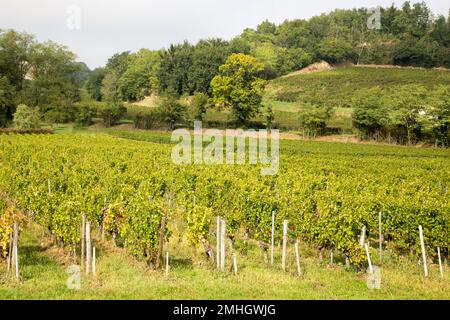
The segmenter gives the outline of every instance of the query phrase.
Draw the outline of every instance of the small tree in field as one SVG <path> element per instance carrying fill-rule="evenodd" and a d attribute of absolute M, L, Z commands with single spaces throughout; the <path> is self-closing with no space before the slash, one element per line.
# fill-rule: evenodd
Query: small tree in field
<path fill-rule="evenodd" d="M 196 93 L 193 98 L 192 101 L 192 107 L 194 115 L 195 120 L 203 121 L 205 115 L 207 110 L 208 101 L 208 97 L 206 94 L 202 93 Z"/>
<path fill-rule="evenodd" d="M 243 124 L 247 123 L 250 118 L 257 114 L 261 106 L 263 92 L 267 82 L 259 77 L 259 74 L 264 71 L 264 64 L 260 62 L 254 57 L 243 54 L 232 54 L 227 60 L 219 69 L 220 74 L 212 80 L 211 85 L 213 92 L 213 101 L 215 104 L 230 108 L 237 123 Z"/>
<path fill-rule="evenodd" d="M 175 126 L 175 124 L 183 119 L 186 110 L 186 106 L 179 102 L 174 96 L 168 96 L 161 99 L 160 104 L 158 108 L 159 110 L 160 116 L 163 122 L 168 125 L 169 129 L 172 130 Z"/>
<path fill-rule="evenodd" d="M 22 129 L 29 129 L 40 128 L 40 114 L 38 110 L 34 108 L 31 108 L 23 104 L 22 104 L 17 107 L 16 113 L 15 111 L 14 116 L 13 122 L 15 126 L 16 127 Z"/>
<path fill-rule="evenodd" d="M 299 119 L 301 124 L 306 131 L 307 135 L 312 136 L 323 134 L 325 132 L 326 126 L 327 121 L 332 117 L 333 111 L 332 107 L 322 107 L 314 106 L 312 109 L 301 113 Z"/>

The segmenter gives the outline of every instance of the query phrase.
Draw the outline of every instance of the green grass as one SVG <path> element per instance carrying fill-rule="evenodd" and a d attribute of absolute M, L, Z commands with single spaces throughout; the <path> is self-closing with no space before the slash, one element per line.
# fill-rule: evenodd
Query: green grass
<path fill-rule="evenodd" d="M 357 67 L 343 67 L 331 70 L 307 74 L 299 74 L 287 77 L 278 78 L 270 82 L 266 90 L 266 99 L 277 101 L 284 101 L 299 102 L 300 104 L 315 103 L 319 103 L 336 107 L 349 107 L 349 100 L 360 90 L 378 86 L 387 91 L 396 90 L 396 87 L 411 84 L 419 84 L 431 89 L 439 85 L 450 85 L 450 72 L 446 71 L 399 68 L 385 68 L 381 69 Z"/>
<path fill-rule="evenodd" d="M 316 251 L 301 244 L 301 259 L 302 277 L 296 277 L 294 254 L 290 243 L 287 258 L 287 271 L 283 272 L 280 267 L 280 246 L 276 246 L 275 269 L 265 268 L 262 252 L 252 242 L 246 247 L 241 243 L 237 250 L 238 274 L 229 273 L 230 261 L 228 257 L 226 272 L 220 273 L 214 270 L 214 265 L 199 258 L 192 259 L 193 249 L 186 246 L 185 242 L 170 242 L 168 249 L 171 253 L 169 277 L 163 271 L 150 271 L 144 263 L 136 260 L 119 249 L 113 249 L 108 245 L 99 243 L 94 240 L 98 249 L 97 276 L 82 274 L 80 291 L 67 289 L 66 283 L 68 276 L 66 269 L 69 263 L 56 262 L 56 260 L 68 260 L 61 252 L 54 248 L 42 246 L 38 228 L 31 226 L 22 233 L 19 247 L 21 279 L 18 283 L 11 274 L 7 274 L 3 264 L 0 270 L 0 299 L 217 299 L 274 299 L 278 300 L 293 299 L 450 299 L 450 281 L 438 279 L 438 271 L 436 266 L 431 266 L 429 279 L 424 277 L 419 266 L 407 258 L 387 257 L 382 271 L 382 288 L 378 290 L 368 290 L 366 279 L 367 275 L 345 267 L 341 257 L 337 256 L 334 265 L 318 260 Z M 377 251 L 372 248 L 374 257 Z"/>
<path fill-rule="evenodd" d="M 276 124 L 283 129 L 294 130 L 299 130 L 298 113 L 311 107 L 311 104 L 321 104 L 327 106 L 332 106 L 335 110 L 335 114 L 328 124 L 329 128 L 338 128 L 344 133 L 352 133 L 352 111 L 350 102 L 353 96 L 360 90 L 378 86 L 387 92 L 393 91 L 399 86 L 411 84 L 420 84 L 430 89 L 439 85 L 450 85 L 450 72 L 434 70 L 387 68 L 378 69 L 374 68 L 352 67 L 342 67 L 331 70 L 307 74 L 298 74 L 273 80 L 267 86 L 263 102 L 266 106 L 270 105 L 274 111 Z"/>

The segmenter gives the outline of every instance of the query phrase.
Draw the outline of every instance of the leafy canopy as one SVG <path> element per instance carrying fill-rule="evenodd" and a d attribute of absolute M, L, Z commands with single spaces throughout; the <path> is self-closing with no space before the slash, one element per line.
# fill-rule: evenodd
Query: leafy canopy
<path fill-rule="evenodd" d="M 233 54 L 227 59 L 226 63 L 219 68 L 219 75 L 212 80 L 211 85 L 213 92 L 213 102 L 218 105 L 230 108 L 234 118 L 239 123 L 245 123 L 253 116 L 257 114 L 261 105 L 262 95 L 267 82 L 258 76 L 264 70 L 265 66 L 254 57 L 243 54 Z"/>

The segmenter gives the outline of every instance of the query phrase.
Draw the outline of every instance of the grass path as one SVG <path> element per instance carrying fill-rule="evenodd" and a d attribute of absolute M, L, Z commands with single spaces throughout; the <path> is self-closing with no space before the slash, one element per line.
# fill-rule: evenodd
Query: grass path
<path fill-rule="evenodd" d="M 150 271 L 143 262 L 138 262 L 120 249 L 104 249 L 109 246 L 99 245 L 97 267 L 98 273 L 96 277 L 82 275 L 81 290 L 71 290 L 65 285 L 69 275 L 65 272 L 71 261 L 60 249 L 43 245 L 34 228 L 28 228 L 21 235 L 20 251 L 21 279 L 19 284 L 11 274 L 7 274 L 3 264 L 0 270 L 0 299 L 214 299 L 218 300 L 227 299 L 450 299 L 450 281 L 439 279 L 435 268 L 431 268 L 432 276 L 427 280 L 420 274 L 420 269 L 409 264 L 401 264 L 394 267 L 389 264 L 382 269 L 382 290 L 368 290 L 366 282 L 366 275 L 345 269 L 338 257 L 338 265 L 330 266 L 318 263 L 313 251 L 307 248 L 302 248 L 302 268 L 305 276 L 299 278 L 294 275 L 295 267 L 293 259 L 288 257 L 288 273 L 284 273 L 277 268 L 275 270 L 265 269 L 262 265 L 261 252 L 256 248 L 238 256 L 239 274 L 236 276 L 230 273 L 219 274 L 207 265 L 193 265 L 187 251 L 183 250 L 176 253 L 176 259 L 171 259 L 171 273 L 167 278 L 162 272 Z"/>

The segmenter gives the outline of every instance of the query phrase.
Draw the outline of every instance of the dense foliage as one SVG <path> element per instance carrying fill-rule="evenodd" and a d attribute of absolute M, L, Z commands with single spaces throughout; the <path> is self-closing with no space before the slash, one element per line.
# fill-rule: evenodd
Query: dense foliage
<path fill-rule="evenodd" d="M 366 224 L 369 238 L 377 239 L 378 223 L 378 212 L 382 210 L 385 245 L 393 249 L 411 251 L 419 256 L 420 252 L 418 226 L 423 224 L 428 255 L 434 258 L 437 246 L 448 247 L 450 166 L 448 151 L 414 149 L 379 146 L 285 141 L 282 146 L 279 172 L 277 176 L 262 177 L 258 165 L 224 166 L 203 165 L 177 166 L 171 162 L 171 146 L 129 141 L 103 136 L 0 136 L 0 187 L 16 199 L 19 206 L 30 210 L 32 218 L 49 229 L 68 246 L 75 246 L 80 240 L 81 213 L 85 212 L 94 224 L 104 225 L 109 233 L 127 241 L 127 248 L 135 255 L 153 260 L 160 240 L 159 233 L 163 217 L 171 221 L 187 224 L 187 236 L 193 244 L 205 248 L 212 246 L 215 215 L 226 218 L 229 237 L 234 240 L 249 238 L 268 243 L 270 238 L 271 212 L 276 211 L 276 241 L 280 240 L 282 220 L 289 219 L 289 235 L 291 239 L 299 238 L 308 243 L 345 253 L 354 264 L 365 262 L 365 254 L 358 244 L 361 227 Z M 147 134 L 141 133 L 143 141 Z"/>

